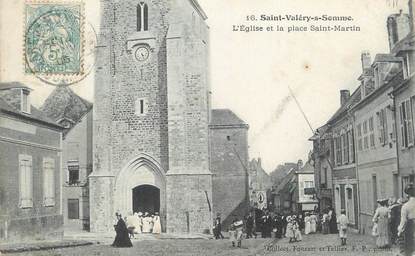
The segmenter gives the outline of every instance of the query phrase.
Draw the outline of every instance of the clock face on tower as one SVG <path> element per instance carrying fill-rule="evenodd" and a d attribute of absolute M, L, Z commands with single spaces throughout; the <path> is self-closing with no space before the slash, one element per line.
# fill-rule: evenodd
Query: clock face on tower
<path fill-rule="evenodd" d="M 149 58 L 150 52 L 149 48 L 146 46 L 140 46 L 136 49 L 135 54 L 135 58 L 139 61 L 145 61 Z"/>

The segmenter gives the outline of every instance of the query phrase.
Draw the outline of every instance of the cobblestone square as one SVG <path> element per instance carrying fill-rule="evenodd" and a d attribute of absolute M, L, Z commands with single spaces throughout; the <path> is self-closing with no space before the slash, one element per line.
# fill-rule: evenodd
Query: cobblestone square
<path fill-rule="evenodd" d="M 80 247 L 43 251 L 19 253 L 15 254 L 5 254 L 3 255 L 28 256 L 68 256 L 87 255 L 96 256 L 115 255 L 119 256 L 138 255 L 151 255 L 155 256 L 174 255 L 183 256 L 204 255 L 208 256 L 243 255 L 306 255 L 311 256 L 316 255 L 320 256 L 325 255 L 337 255 L 341 256 L 356 255 L 368 256 L 372 255 L 381 256 L 386 256 L 397 255 L 397 248 L 382 250 L 375 249 L 372 237 L 353 234 L 349 235 L 348 243 L 347 247 L 339 246 L 339 241 L 337 235 L 326 235 L 317 234 L 304 236 L 303 241 L 289 244 L 287 239 L 261 239 L 263 238 L 243 240 L 242 248 L 231 247 L 229 240 L 181 239 L 165 239 L 155 240 L 135 241 L 132 248 L 113 248 L 107 243 Z"/>

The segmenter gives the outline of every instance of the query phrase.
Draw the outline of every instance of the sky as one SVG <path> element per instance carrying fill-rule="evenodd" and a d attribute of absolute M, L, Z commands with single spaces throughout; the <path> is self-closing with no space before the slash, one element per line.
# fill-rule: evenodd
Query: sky
<path fill-rule="evenodd" d="M 314 130 L 323 125 L 340 105 L 340 89 L 356 90 L 358 83 L 357 79 L 361 72 L 360 56 L 362 51 L 369 51 L 373 58 L 376 53 L 388 53 L 386 22 L 387 16 L 402 9 L 407 13 L 407 0 L 262 0 L 258 1 L 246 0 L 198 0 L 208 17 L 207 22 L 210 28 L 210 68 L 213 108 L 227 108 L 232 110 L 249 125 L 249 158 L 261 157 L 264 169 L 269 173 L 279 164 L 286 162 L 295 162 L 299 159 L 306 160 L 313 144 L 307 140 L 312 136 L 312 132 L 289 91 L 290 87 Z M 46 85 L 37 79 L 23 74 L 22 55 L 23 15 L 24 0 L 8 1 L 0 0 L 0 53 L 0 81 L 20 80 L 33 88 L 32 103 L 39 107 L 52 90 L 54 86 Z M 295 33 L 279 32 L 232 32 L 233 25 L 246 25 L 247 15 L 274 15 L 300 14 L 305 15 L 332 15 L 353 16 L 352 24 L 361 27 L 361 32 L 299 32 Z M 70 87 L 82 97 L 93 102 L 93 88 L 94 80 L 92 74 L 81 82 Z M 88 24 L 94 27 L 99 24 L 98 0 L 87 0 L 84 5 Z M 280 24 L 277 22 L 265 23 L 255 22 L 259 25 Z M 305 25 L 298 21 L 295 25 Z"/>

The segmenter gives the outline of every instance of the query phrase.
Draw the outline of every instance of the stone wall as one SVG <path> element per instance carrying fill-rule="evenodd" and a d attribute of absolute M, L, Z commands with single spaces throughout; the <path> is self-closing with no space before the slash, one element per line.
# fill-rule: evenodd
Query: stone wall
<path fill-rule="evenodd" d="M 112 229 L 111 217 L 114 213 L 114 200 L 121 200 L 113 196 L 119 172 L 139 155 L 148 155 L 155 166 L 160 166 L 161 170 L 188 175 L 195 175 L 195 180 L 190 179 L 188 184 L 176 177 L 167 179 L 167 188 L 160 188 L 179 195 L 183 191 L 197 195 L 199 190 L 194 190 L 196 175 L 201 174 L 206 186 L 203 190 L 211 196 L 211 180 L 204 175 L 209 174 L 208 131 L 208 118 L 207 49 L 207 40 L 202 40 L 200 35 L 208 33 L 202 17 L 192 8 L 191 1 L 148 1 L 149 25 L 148 31 L 137 31 L 137 1 L 117 1 L 101 0 L 102 15 L 96 61 L 95 78 L 94 133 L 94 170 L 90 179 L 91 231 Z M 180 216 L 185 208 L 198 214 L 189 216 L 190 230 L 202 231 L 209 227 L 209 211 L 205 212 L 206 202 L 197 196 L 192 202 L 178 207 L 167 207 L 167 214 Z M 135 57 L 135 51 L 139 45 L 150 48 L 149 59 L 139 62 Z M 167 220 L 167 230 L 178 230 L 185 224 L 175 221 L 171 222 L 172 227 Z M 137 113 L 136 105 L 139 100 L 144 100 L 144 114 Z M 168 200 L 167 205 L 176 206 L 182 203 L 179 197 L 172 197 L 173 203 Z M 177 182 L 179 187 L 168 181 Z"/>
<path fill-rule="evenodd" d="M 248 175 L 247 171 L 248 159 L 248 155 L 247 126 L 236 126 L 233 128 L 216 126 L 211 128 L 210 142 L 211 144 L 211 169 L 213 176 L 212 188 L 213 204 L 213 208 L 214 218 L 219 213 L 221 217 L 224 228 L 228 227 L 233 219 L 233 214 L 240 218 L 244 217 L 247 213 L 249 205 L 248 192 Z"/>
<path fill-rule="evenodd" d="M 1 135 L 0 142 L 0 168 L 3 172 L 0 172 L 0 239 L 19 240 L 28 238 L 31 236 L 38 238 L 46 238 L 50 236 L 58 237 L 62 235 L 61 194 L 60 169 L 61 156 L 59 152 L 60 146 L 60 132 L 32 124 L 25 123 L 4 116 L 0 116 L 0 131 Z M 27 208 L 19 208 L 19 153 L 32 156 L 33 190 L 32 195 L 33 207 Z M 55 202 L 53 206 L 44 207 L 43 182 L 43 158 L 51 158 L 55 160 L 55 167 L 54 178 L 55 192 L 54 196 Z M 20 131 L 2 127 L 7 125 L 11 121 L 16 122 L 15 125 L 19 127 Z"/>

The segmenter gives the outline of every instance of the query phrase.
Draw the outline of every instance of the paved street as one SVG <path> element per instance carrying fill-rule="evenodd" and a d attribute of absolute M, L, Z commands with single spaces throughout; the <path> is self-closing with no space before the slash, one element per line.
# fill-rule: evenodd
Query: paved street
<path fill-rule="evenodd" d="M 368 236 L 362 236 L 355 234 L 349 234 L 348 247 L 338 247 L 339 241 L 336 235 L 325 235 L 317 234 L 313 235 L 304 236 L 302 242 L 290 243 L 285 239 L 280 240 L 264 239 L 254 239 L 244 240 L 242 248 L 232 248 L 228 240 L 183 239 L 168 239 L 140 241 L 134 241 L 134 248 L 113 248 L 106 243 L 80 247 L 53 250 L 10 254 L 17 256 L 24 256 L 28 255 L 39 256 L 60 256 L 89 255 L 93 256 L 116 255 L 150 255 L 154 256 L 161 255 L 178 255 L 183 256 L 210 255 L 214 256 L 237 255 L 305 255 L 309 256 L 316 255 L 337 255 L 341 256 L 354 255 L 366 255 L 387 256 L 396 255 L 396 249 L 384 250 L 374 250 L 374 240 Z"/>

